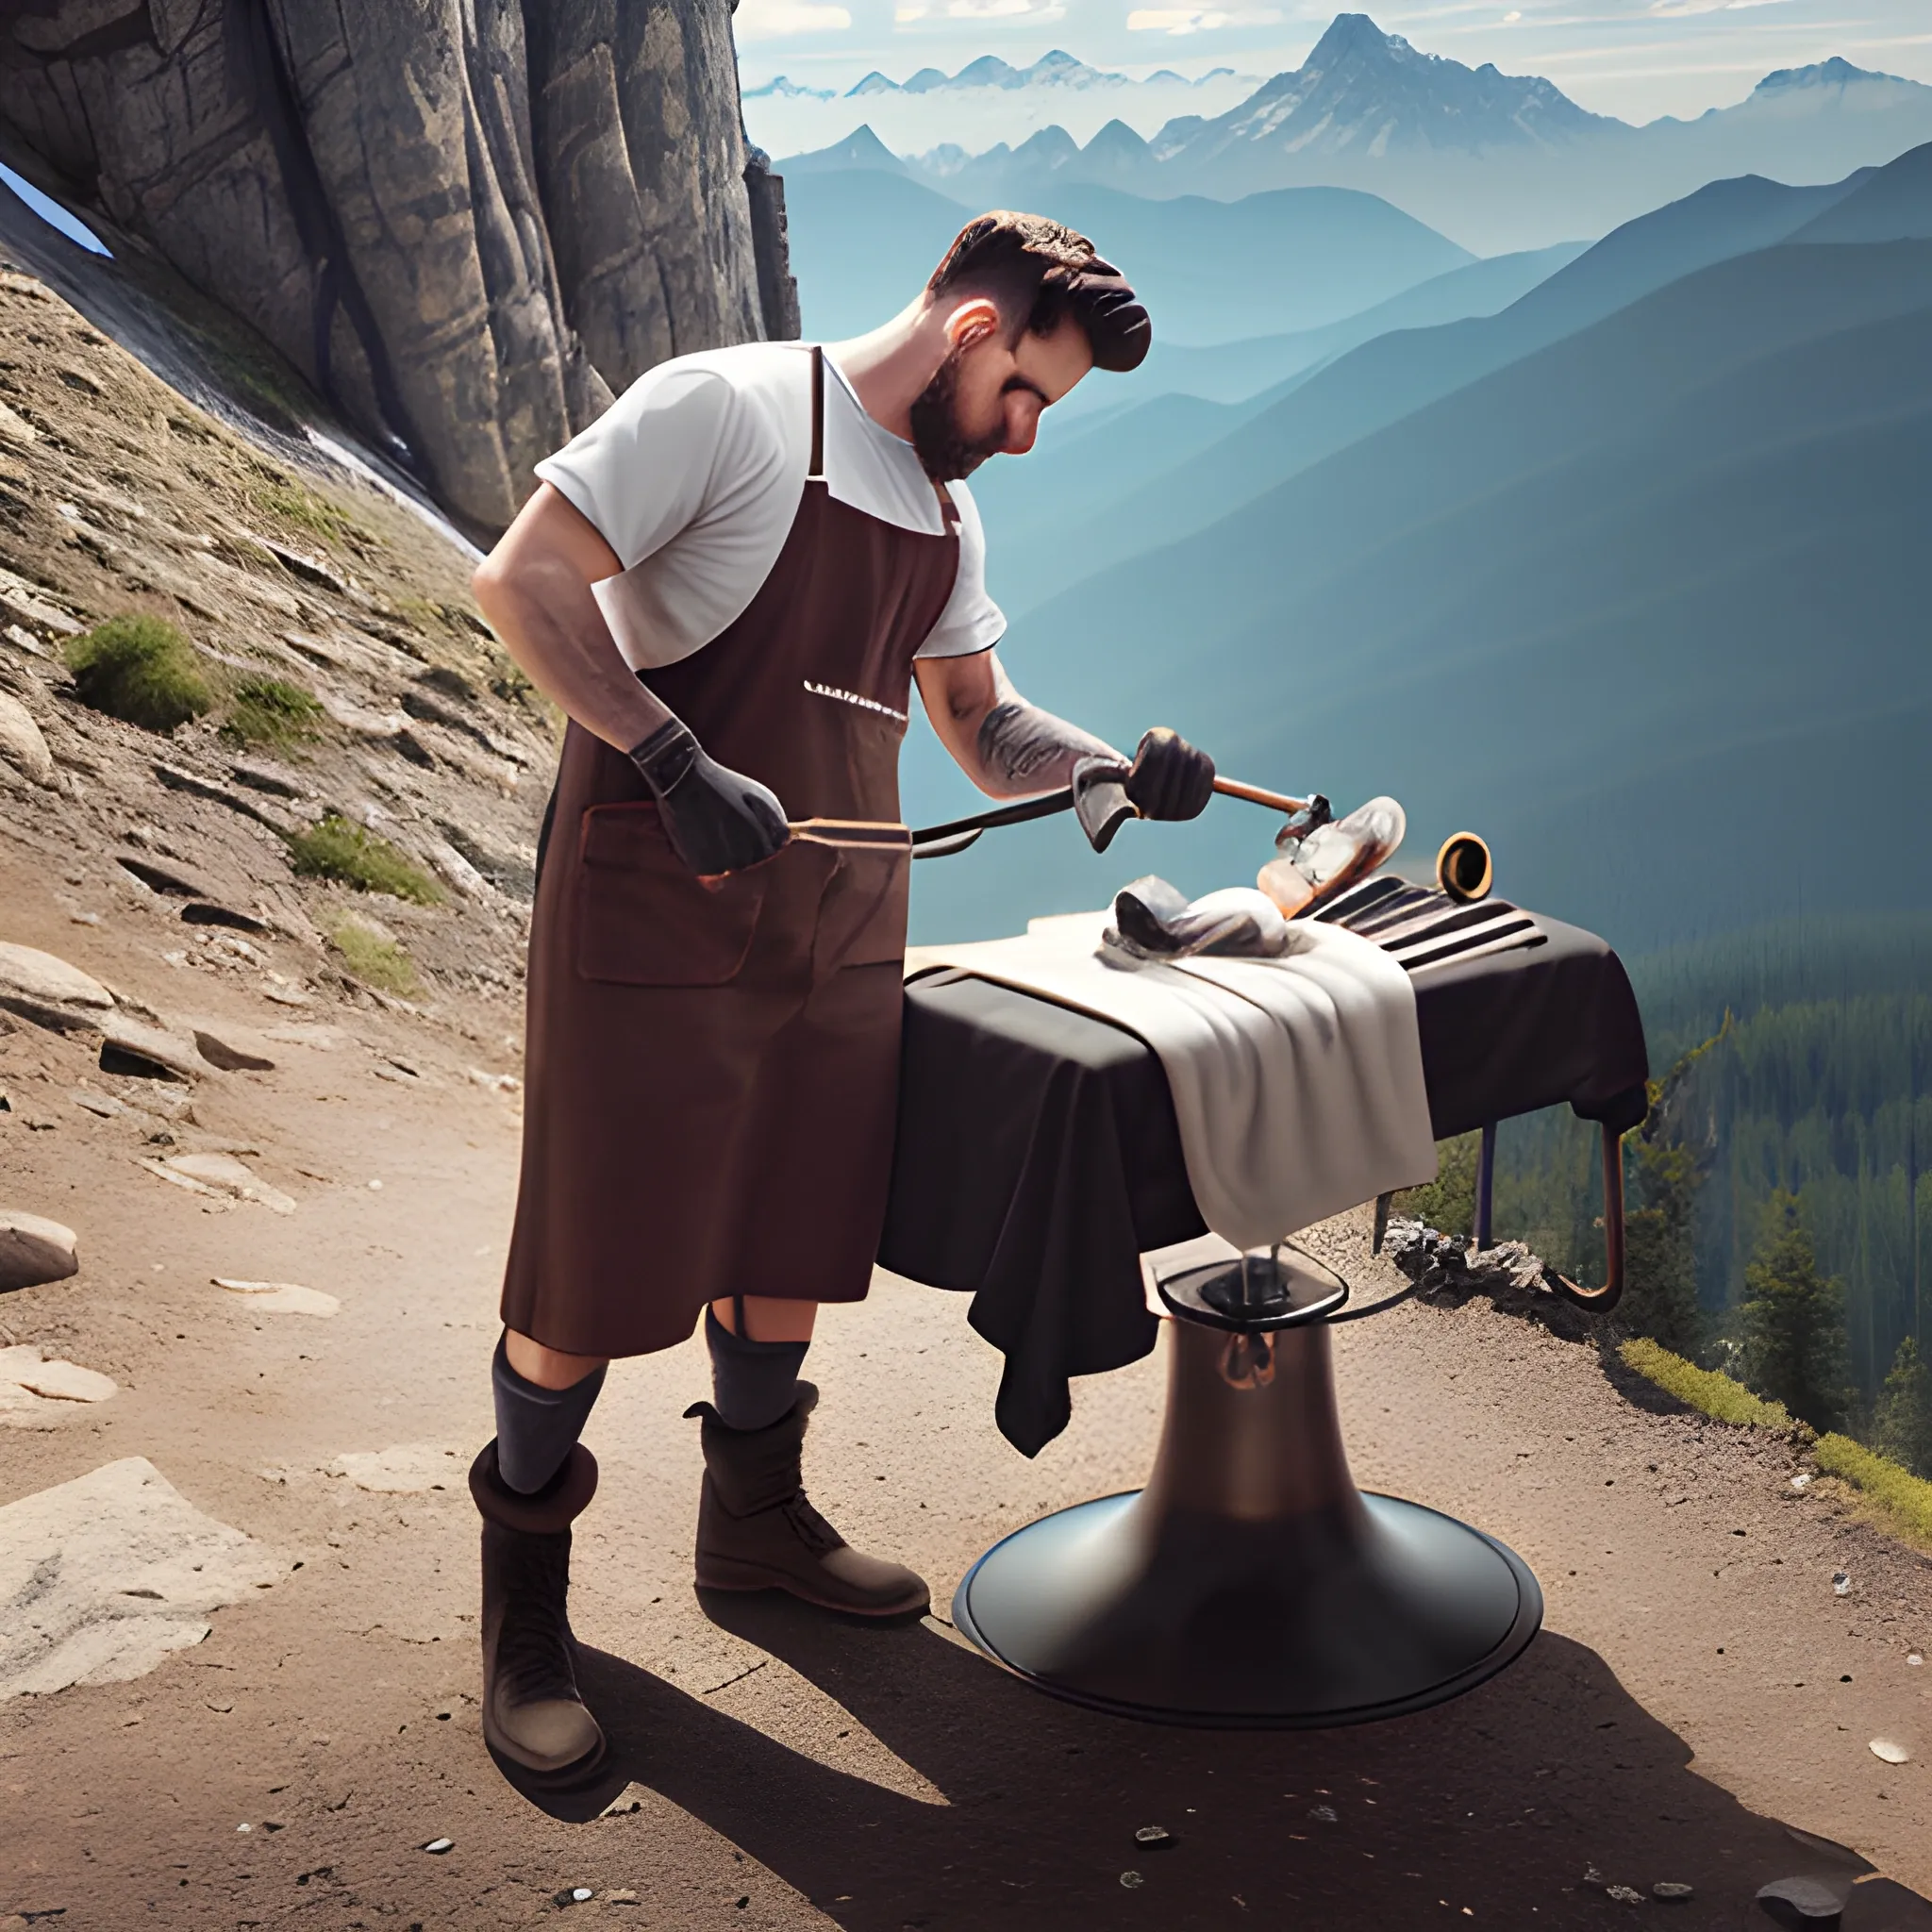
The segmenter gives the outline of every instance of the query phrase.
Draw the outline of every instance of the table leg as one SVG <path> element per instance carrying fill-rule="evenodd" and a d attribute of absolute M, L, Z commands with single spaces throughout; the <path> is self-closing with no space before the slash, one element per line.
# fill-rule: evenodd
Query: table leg
<path fill-rule="evenodd" d="M 1493 1248 L 1492 1223 L 1493 1184 L 1496 1149 L 1497 1125 L 1492 1122 L 1482 1126 L 1475 1186 L 1474 1228 L 1475 1243 L 1478 1252 Z"/>

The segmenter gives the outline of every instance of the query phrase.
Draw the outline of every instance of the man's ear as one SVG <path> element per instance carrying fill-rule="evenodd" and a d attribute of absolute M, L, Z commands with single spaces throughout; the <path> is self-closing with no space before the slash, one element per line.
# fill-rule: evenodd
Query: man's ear
<path fill-rule="evenodd" d="M 999 310 L 991 299 L 982 296 L 965 301 L 951 311 L 945 322 L 945 333 L 949 348 L 956 350 L 974 346 L 995 333 L 1000 325 Z"/>

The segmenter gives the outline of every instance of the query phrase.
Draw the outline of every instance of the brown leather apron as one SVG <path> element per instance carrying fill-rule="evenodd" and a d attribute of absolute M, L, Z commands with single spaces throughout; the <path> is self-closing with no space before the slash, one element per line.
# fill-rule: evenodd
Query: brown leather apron
<path fill-rule="evenodd" d="M 685 1340 L 706 1304 L 734 1292 L 834 1302 L 864 1298 L 883 1221 L 893 1141 L 910 835 L 866 846 L 799 838 L 766 863 L 706 885 L 674 859 L 644 782 L 626 758 L 573 721 L 565 737 L 529 946 L 525 1115 L 520 1192 L 501 1309 L 506 1325 L 567 1353 L 619 1356 L 650 1352 Z M 782 554 L 744 614 L 691 658 L 641 675 L 718 760 L 771 786 L 792 818 L 898 823 L 898 767 L 915 655 L 942 612 L 955 580 L 959 544 L 950 503 L 943 535 L 905 530 L 830 497 L 823 474 L 824 367 L 814 349 L 811 470 Z"/>

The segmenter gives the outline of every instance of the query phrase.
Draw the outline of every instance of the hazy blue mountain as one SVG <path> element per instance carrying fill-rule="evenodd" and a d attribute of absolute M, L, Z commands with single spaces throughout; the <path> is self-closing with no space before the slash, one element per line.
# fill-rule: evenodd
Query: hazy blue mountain
<path fill-rule="evenodd" d="M 1487 255 L 1551 244 L 1572 235 L 1598 234 L 1714 179 L 1756 173 L 1796 182 L 1833 181 L 1862 166 L 1880 165 L 1932 138 L 1932 87 L 1856 67 L 1840 58 L 1768 75 L 1743 102 L 1685 122 L 1666 117 L 1641 128 L 1583 110 L 1549 82 L 1424 54 L 1360 14 L 1339 15 L 1299 70 L 1274 76 L 1226 113 L 1175 117 L 1146 142 L 1124 125 L 1104 127 L 1082 147 L 1066 133 L 970 157 L 953 151 L 933 165 L 964 192 L 1021 203 L 1060 182 L 1091 178 L 1158 199 L 1193 192 L 1226 199 L 1295 184 L 1351 187 L 1377 193 L 1474 251 Z"/>
<path fill-rule="evenodd" d="M 1180 466 L 1156 474 L 1122 470 L 1132 489 L 1114 489 L 1094 514 L 1074 494 L 1062 498 L 1059 512 L 1008 519 L 1002 505 L 1008 466 L 996 458 L 974 491 L 988 524 L 993 592 L 1013 614 L 1026 610 L 1066 581 L 1069 557 L 1094 572 L 1201 529 L 1283 480 L 1389 424 L 1609 314 L 1694 269 L 1781 241 L 1859 186 L 1863 176 L 1824 187 L 1795 189 L 1756 178 L 1721 182 L 1624 225 L 1497 315 L 1380 336 L 1308 375 Z"/>
<path fill-rule="evenodd" d="M 1470 261 L 1466 252 L 1374 196 L 1338 190 L 1284 191 L 1230 204 L 1185 199 L 1155 203 L 1090 184 L 1070 184 L 1040 198 L 1034 208 L 1091 234 L 1107 256 L 1124 266 L 1150 304 L 1162 340 L 1204 342 L 1325 325 Z M 792 256 L 808 334 L 834 338 L 877 325 L 916 294 L 963 222 L 976 211 L 897 173 L 851 168 L 820 174 L 806 170 L 787 179 Z"/>
<path fill-rule="evenodd" d="M 1196 535 L 1070 587 L 1020 624 L 1003 654 L 1024 691 L 1124 742 L 1145 723 L 1168 722 L 1209 747 L 1229 773 L 1289 789 L 1316 785 L 1342 802 L 1391 790 L 1408 805 L 1415 857 L 1464 823 L 1491 837 L 1503 890 L 1635 947 L 1724 928 L 1781 905 L 1815 912 L 1926 903 L 1932 856 L 1922 838 L 1932 681 L 1923 619 L 1932 591 L 1932 242 L 1784 245 L 1708 266 L 1341 451 Z M 1267 851 L 1267 828 L 1219 804 L 1192 828 L 1131 827 L 1101 862 L 1048 827 L 994 854 L 937 862 L 960 871 L 922 883 L 922 930 L 1000 931 L 1025 912 L 1101 900 L 1108 887 L 1150 865 L 1193 888 L 1246 877 Z"/>
<path fill-rule="evenodd" d="M 1791 239 L 1802 242 L 1861 242 L 1932 238 L 1932 142 L 1908 153 L 1882 170 L 1864 172 L 1848 192 L 1795 232 Z"/>
<path fill-rule="evenodd" d="M 837 340 L 876 326 L 902 308 L 922 288 L 969 214 L 959 204 L 904 175 L 868 169 L 787 176 L 787 198 L 792 269 L 799 286 L 804 333 L 809 339 Z"/>
<path fill-rule="evenodd" d="M 996 458 L 974 476 L 973 489 L 988 528 L 993 583 L 1002 601 L 1009 579 L 1017 583 L 1015 556 L 1036 562 L 1041 574 L 1034 599 L 1052 595 L 1069 580 L 1091 575 L 1091 558 L 1077 545 L 1022 547 L 1015 540 L 1034 527 L 1065 528 L 1073 506 L 1080 525 L 1106 524 L 1112 506 L 1220 442 L 1275 399 L 1276 391 L 1235 402 L 1212 401 L 1183 393 L 1165 393 L 1087 419 L 1050 411 L 1034 452 L 1020 459 Z"/>
<path fill-rule="evenodd" d="M 1383 302 L 1322 328 L 1201 347 L 1169 343 L 1159 336 L 1160 317 L 1156 318 L 1157 337 L 1147 360 L 1134 375 L 1135 386 L 1164 393 L 1172 391 L 1221 402 L 1241 402 L 1391 330 L 1424 327 L 1500 311 L 1581 255 L 1590 244 L 1578 242 L 1476 261 L 1418 284 Z"/>
<path fill-rule="evenodd" d="M 905 161 L 890 151 L 869 125 L 861 125 L 841 142 L 828 148 L 789 157 L 781 165 L 788 184 L 806 176 L 858 171 L 872 171 L 896 176 L 908 177 L 913 172 Z M 798 195 L 795 187 L 788 192 L 788 206 Z"/>

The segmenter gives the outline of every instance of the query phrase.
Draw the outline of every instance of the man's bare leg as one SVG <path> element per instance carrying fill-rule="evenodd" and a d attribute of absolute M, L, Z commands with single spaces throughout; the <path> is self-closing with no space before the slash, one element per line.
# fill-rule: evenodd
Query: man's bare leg
<path fill-rule="evenodd" d="M 518 1374 L 542 1388 L 558 1391 L 574 1386 L 586 1376 L 607 1366 L 609 1358 L 599 1356 L 574 1355 L 550 1348 L 516 1331 L 505 1329 L 506 1354 L 510 1366 Z"/>
<path fill-rule="evenodd" d="M 813 1302 L 758 1296 L 722 1299 L 711 1304 L 713 1315 L 730 1333 L 739 1334 L 736 1308 L 741 1300 L 745 1312 L 744 1335 L 747 1340 L 773 1342 L 808 1342 L 812 1339 L 818 1304 Z"/>

